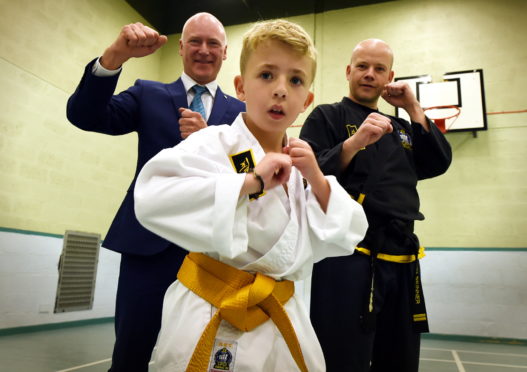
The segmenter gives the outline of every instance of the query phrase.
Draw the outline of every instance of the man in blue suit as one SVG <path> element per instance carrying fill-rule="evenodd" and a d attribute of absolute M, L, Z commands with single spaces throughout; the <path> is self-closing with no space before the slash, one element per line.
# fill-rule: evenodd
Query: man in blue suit
<path fill-rule="evenodd" d="M 146 371 L 160 326 L 163 296 L 167 288 L 175 279 L 181 263 L 187 251 L 159 237 L 142 227 L 135 217 L 134 208 L 133 189 L 137 175 L 145 163 L 162 149 L 174 146 L 194 132 L 209 125 L 230 124 L 245 107 L 242 102 L 223 93 L 215 80 L 223 62 L 226 58 L 226 35 L 222 23 L 209 13 L 199 13 L 186 20 L 180 42 L 180 54 L 183 60 L 184 72 L 178 80 L 169 84 L 137 79 L 135 85 L 117 95 L 113 95 L 122 66 L 130 58 L 150 55 L 167 42 L 167 37 L 140 23 L 124 26 L 115 42 L 107 48 L 102 56 L 88 64 L 79 85 L 67 103 L 67 117 L 79 129 L 113 135 L 126 134 L 135 131 L 138 135 L 138 159 L 134 178 L 108 232 L 104 241 L 104 247 L 122 253 L 116 303 L 115 324 L 116 340 L 113 353 L 111 372 L 125 371 L 129 372 Z"/>

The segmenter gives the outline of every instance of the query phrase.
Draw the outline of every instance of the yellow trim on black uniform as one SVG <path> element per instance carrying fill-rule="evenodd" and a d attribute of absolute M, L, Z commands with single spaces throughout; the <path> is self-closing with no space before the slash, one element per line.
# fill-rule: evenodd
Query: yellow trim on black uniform
<path fill-rule="evenodd" d="M 415 261 L 416 259 L 415 255 L 394 255 L 383 253 L 378 253 L 376 257 L 378 259 L 385 261 L 399 263 L 410 263 Z M 369 249 L 361 247 L 357 247 L 354 249 L 360 252 L 369 256 L 371 255 L 371 251 Z M 422 259 L 425 255 L 425 249 L 423 246 L 419 246 L 418 259 Z"/>

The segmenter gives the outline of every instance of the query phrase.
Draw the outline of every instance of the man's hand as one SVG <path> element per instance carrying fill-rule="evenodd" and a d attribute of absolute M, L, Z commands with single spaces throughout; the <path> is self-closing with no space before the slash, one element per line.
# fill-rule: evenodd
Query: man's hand
<path fill-rule="evenodd" d="M 167 37 L 158 33 L 158 32 L 149 27 L 138 22 L 136 23 L 127 25 L 122 28 L 120 33 L 117 38 L 105 51 L 100 60 L 101 65 L 105 68 L 111 70 L 115 70 L 122 66 L 127 60 L 133 57 L 143 57 L 153 53 L 167 42 Z"/>
<path fill-rule="evenodd" d="M 393 132 L 393 128 L 391 124 L 391 120 L 387 117 L 375 112 L 368 115 L 368 116 L 360 126 L 355 134 L 354 134 L 345 141 L 350 141 L 354 142 L 355 146 L 358 150 L 376 142 L 385 134 Z"/>
<path fill-rule="evenodd" d="M 179 112 L 181 116 L 179 120 L 180 132 L 183 139 L 187 138 L 189 135 L 199 130 L 207 127 L 207 124 L 201 114 L 193 111 L 187 108 L 179 107 Z"/>
<path fill-rule="evenodd" d="M 409 86 L 406 82 L 391 82 L 393 83 L 386 84 L 382 93 L 382 98 L 392 105 L 401 108 L 405 109 L 409 108 L 414 105 L 419 105 L 419 102 L 418 102 Z"/>
<path fill-rule="evenodd" d="M 382 98 L 392 105 L 404 109 L 410 117 L 411 121 L 419 123 L 424 127 L 426 131 L 429 131 L 429 125 L 426 119 L 424 112 L 408 84 L 404 82 L 394 82 L 388 84 L 385 86 L 382 94 Z"/>
<path fill-rule="evenodd" d="M 341 155 L 341 168 L 343 169 L 347 167 L 355 155 L 363 148 L 378 141 L 384 134 L 393 132 L 393 128 L 391 124 L 391 120 L 387 117 L 378 113 L 373 112 L 365 119 L 356 132 L 343 143 Z"/>

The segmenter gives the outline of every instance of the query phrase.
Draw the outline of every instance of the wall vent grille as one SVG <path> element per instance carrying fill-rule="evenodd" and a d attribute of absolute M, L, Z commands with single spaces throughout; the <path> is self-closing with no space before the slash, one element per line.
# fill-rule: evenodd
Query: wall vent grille
<path fill-rule="evenodd" d="M 66 231 L 63 242 L 63 248 L 59 263 L 59 278 L 54 311 L 55 313 L 71 311 L 88 310 L 92 308 L 93 304 L 98 260 L 99 250 L 101 243 L 101 239 L 100 234 L 89 233 L 74 231 Z"/>

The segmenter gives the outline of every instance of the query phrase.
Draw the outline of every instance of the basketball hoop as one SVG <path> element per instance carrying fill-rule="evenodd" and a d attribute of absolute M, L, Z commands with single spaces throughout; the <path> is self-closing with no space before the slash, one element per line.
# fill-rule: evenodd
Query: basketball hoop
<path fill-rule="evenodd" d="M 445 123 L 448 119 L 456 118 L 460 115 L 460 111 L 461 111 L 459 107 L 454 105 L 446 105 L 444 106 L 436 106 L 425 108 L 424 111 L 440 109 L 454 109 L 457 111 L 452 115 L 451 115 L 435 118 L 431 118 L 442 133 L 446 133 L 453 123 L 453 121 L 447 129 Z"/>

